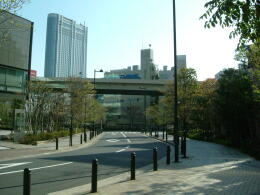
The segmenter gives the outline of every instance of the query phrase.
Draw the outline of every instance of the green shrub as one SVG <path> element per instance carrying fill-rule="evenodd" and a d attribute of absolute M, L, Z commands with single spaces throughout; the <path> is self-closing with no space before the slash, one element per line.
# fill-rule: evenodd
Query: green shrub
<path fill-rule="evenodd" d="M 199 129 L 192 129 L 194 130 L 190 130 L 188 133 L 188 137 L 192 139 L 203 140 L 205 140 L 205 130 Z"/>
<path fill-rule="evenodd" d="M 69 136 L 69 130 L 59 130 L 61 131 L 48 132 L 44 132 L 36 134 L 26 134 L 22 140 L 20 140 L 20 143 L 23 144 L 29 144 L 36 145 L 37 141 L 53 140 L 54 139 L 57 137 L 65 137 Z M 73 134 L 77 133 L 75 132 L 77 131 L 73 130 Z"/>

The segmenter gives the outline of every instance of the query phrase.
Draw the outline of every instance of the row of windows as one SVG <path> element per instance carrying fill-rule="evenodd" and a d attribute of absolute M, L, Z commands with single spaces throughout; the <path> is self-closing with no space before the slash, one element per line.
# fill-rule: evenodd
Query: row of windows
<path fill-rule="evenodd" d="M 16 69 L 12 69 L 1 67 L 0 68 L 0 89 L 1 91 L 12 92 L 25 92 L 28 72 L 26 71 Z"/>

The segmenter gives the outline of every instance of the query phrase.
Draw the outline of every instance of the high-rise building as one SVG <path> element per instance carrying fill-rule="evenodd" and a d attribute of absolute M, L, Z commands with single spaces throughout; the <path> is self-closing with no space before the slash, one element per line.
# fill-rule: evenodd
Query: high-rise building
<path fill-rule="evenodd" d="M 81 24 L 76 24 L 76 22 L 63 16 L 58 14 L 51 13 L 48 15 L 47 26 L 46 40 L 45 63 L 45 69 L 44 76 L 47 77 L 86 77 L 87 57 L 87 36 L 88 28 Z"/>
<path fill-rule="evenodd" d="M 149 49 L 142 49 L 141 52 L 141 69 L 142 75 L 141 75 L 143 79 L 149 79 L 147 80 L 154 79 L 155 79 L 157 74 L 155 64 L 154 66 L 153 59 L 153 51 L 150 47 Z"/>

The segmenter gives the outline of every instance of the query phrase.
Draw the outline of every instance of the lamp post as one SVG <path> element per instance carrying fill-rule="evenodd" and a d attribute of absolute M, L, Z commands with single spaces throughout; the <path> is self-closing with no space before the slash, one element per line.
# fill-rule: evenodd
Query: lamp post
<path fill-rule="evenodd" d="M 103 70 L 102 69 L 98 70 L 95 70 L 94 68 L 94 83 L 93 81 L 94 89 L 95 91 L 95 80 L 96 72 L 103 72 Z M 95 121 L 93 119 L 93 129 L 95 132 Z"/>
<path fill-rule="evenodd" d="M 95 78 L 96 72 L 103 72 L 103 70 L 102 69 L 98 70 L 95 70 L 94 68 L 94 84 L 93 82 L 94 86 L 94 90 L 95 88 Z"/>
<path fill-rule="evenodd" d="M 177 109 L 178 103 L 177 82 L 177 52 L 176 35 L 176 19 L 175 4 L 175 0 L 173 0 L 173 31 L 174 49 L 174 86 L 174 133 L 173 131 L 174 135 L 175 155 L 175 162 L 179 162 L 179 144 L 178 127 L 178 107 Z"/>

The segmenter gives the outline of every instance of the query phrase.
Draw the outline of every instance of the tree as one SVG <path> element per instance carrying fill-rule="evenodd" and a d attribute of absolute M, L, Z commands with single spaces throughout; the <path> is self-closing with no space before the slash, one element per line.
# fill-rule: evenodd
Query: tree
<path fill-rule="evenodd" d="M 196 77 L 196 73 L 194 69 L 190 68 L 183 68 L 178 71 L 178 102 L 179 110 L 178 117 L 183 129 L 189 128 L 192 122 L 192 111 L 194 107 L 195 101 L 195 95 L 197 90 L 198 84 Z M 159 101 L 159 105 L 155 105 L 151 107 L 149 107 L 146 111 L 149 117 L 157 124 L 173 124 L 174 120 L 174 115 L 173 111 L 174 105 L 174 87 L 172 83 L 169 83 L 165 92 L 165 96 Z"/>
<path fill-rule="evenodd" d="M 238 46 L 244 45 L 250 42 L 256 43 L 260 36 L 260 5 L 257 5 L 256 0 L 211 0 L 204 5 L 207 10 L 199 19 L 207 19 L 203 27 L 208 28 L 214 27 L 219 24 L 222 28 L 229 27 L 235 28 L 230 32 L 229 38 L 233 38 L 239 36 L 240 38 Z"/>
<path fill-rule="evenodd" d="M 11 130 L 12 126 L 11 107 L 9 104 L 2 102 L 0 102 L 0 127 L 4 129 L 9 128 L 10 128 Z"/>
<path fill-rule="evenodd" d="M 222 128 L 226 140 L 230 140 L 233 145 L 238 146 L 247 146 L 251 145 L 254 139 L 255 135 L 255 130 L 249 127 L 252 121 L 255 117 L 254 106 L 253 92 L 252 83 L 251 77 L 249 72 L 242 70 L 230 69 L 226 69 L 223 73 L 218 81 L 216 92 L 216 97 L 215 101 L 216 109 L 217 113 L 221 120 Z"/>
<path fill-rule="evenodd" d="M 70 115 L 70 126 L 73 130 L 73 127 L 78 127 L 85 122 L 85 124 L 88 117 L 87 114 L 88 114 L 90 110 L 88 109 L 93 102 L 91 100 L 93 97 L 95 93 L 93 89 L 93 85 L 87 81 L 82 80 L 84 79 L 78 78 L 72 78 L 72 77 L 67 80 L 67 87 L 68 87 L 67 91 L 69 95 L 68 108 Z M 93 112 L 93 110 L 90 111 Z"/>
<path fill-rule="evenodd" d="M 249 75 L 249 78 L 252 84 L 252 90 L 253 98 L 252 100 L 254 105 L 252 109 L 251 110 L 252 113 L 254 113 L 254 117 L 251 118 L 250 123 L 250 128 L 253 133 L 255 136 L 253 140 L 255 144 L 254 148 L 260 148 L 260 144 L 257 145 L 256 143 L 260 143 L 260 127 L 259 123 L 260 117 L 260 54 L 259 56 L 260 50 L 260 40 L 258 40 L 258 42 L 247 47 L 243 50 L 238 51 L 236 57 L 236 59 L 242 63 L 241 69 Z"/>
<path fill-rule="evenodd" d="M 181 127 L 182 125 L 183 130 L 186 130 L 192 122 L 191 113 L 194 107 L 195 101 L 195 96 L 198 88 L 198 84 L 196 72 L 194 69 L 190 68 L 184 68 L 180 70 L 178 74 L 178 93 L 179 113 L 179 117 Z"/>
<path fill-rule="evenodd" d="M 28 85 L 28 90 L 27 92 L 28 98 L 26 102 L 25 109 L 25 113 L 26 123 L 28 128 L 27 130 L 32 133 L 36 134 L 39 132 L 43 132 L 47 129 L 51 130 L 51 126 L 49 126 L 49 122 L 48 118 L 51 105 L 52 102 L 55 102 L 51 98 L 51 90 L 47 85 L 45 82 L 29 82 Z"/>
<path fill-rule="evenodd" d="M 134 98 L 129 98 L 128 101 L 128 105 L 123 107 L 122 110 L 124 114 L 129 120 L 129 125 L 130 129 L 133 129 L 133 127 L 135 123 L 138 118 L 142 118 L 144 117 L 140 106 L 136 105 L 134 101 Z"/>
<path fill-rule="evenodd" d="M 213 134 L 214 137 L 217 137 L 219 134 L 216 127 L 217 127 L 218 121 L 215 108 L 214 102 L 216 94 L 216 89 L 217 81 L 214 79 L 208 79 L 198 84 L 200 85 L 199 86 L 197 92 L 195 96 L 195 104 L 194 109 L 192 113 L 192 118 L 194 122 L 194 127 L 201 129 L 205 132 L 204 134 L 204 138 L 207 137 L 211 136 Z"/>
<path fill-rule="evenodd" d="M 6 11 L 13 13 L 14 13 L 22 7 L 25 2 L 28 2 L 28 0 L 0 0 L 0 13 Z"/>

